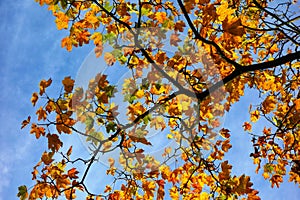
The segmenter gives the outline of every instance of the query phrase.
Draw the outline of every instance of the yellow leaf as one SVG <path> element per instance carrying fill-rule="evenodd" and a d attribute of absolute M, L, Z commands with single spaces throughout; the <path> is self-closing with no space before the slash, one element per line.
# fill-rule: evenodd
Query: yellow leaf
<path fill-rule="evenodd" d="M 64 15 L 66 14 L 62 12 L 57 12 L 59 13 L 54 13 L 54 16 L 56 16 L 56 18 L 55 22 L 57 26 L 58 31 L 59 30 L 63 29 L 67 29 L 68 27 L 69 20 L 68 16 Z"/>
<path fill-rule="evenodd" d="M 271 54 L 275 54 L 274 53 L 279 51 L 279 47 L 278 49 L 277 44 L 273 44 L 269 51 L 270 51 Z"/>
<path fill-rule="evenodd" d="M 173 135 L 172 134 L 168 134 L 167 137 L 168 139 L 172 139 L 173 137 Z"/>
<path fill-rule="evenodd" d="M 166 14 L 165 12 L 156 12 L 155 14 L 155 18 L 158 22 L 162 23 L 167 19 Z"/>
<path fill-rule="evenodd" d="M 256 110 L 250 113 L 250 120 L 253 122 L 259 121 L 257 120 L 260 118 L 260 114 L 258 110 Z"/>
<path fill-rule="evenodd" d="M 135 94 L 136 97 L 141 98 L 144 96 L 144 90 L 138 90 Z"/>
<path fill-rule="evenodd" d="M 268 96 L 264 101 L 262 104 L 263 109 L 263 113 L 266 114 L 270 113 L 270 112 L 276 108 L 277 99 L 276 101 L 275 96 L 271 95 L 273 96 Z"/>

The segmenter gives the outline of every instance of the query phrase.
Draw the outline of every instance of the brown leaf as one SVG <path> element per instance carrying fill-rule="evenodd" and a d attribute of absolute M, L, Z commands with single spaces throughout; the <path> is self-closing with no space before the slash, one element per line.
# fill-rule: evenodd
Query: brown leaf
<path fill-rule="evenodd" d="M 27 119 L 28 120 L 23 120 L 21 129 L 22 129 L 30 123 L 30 121 L 31 117 L 29 115 Z"/>

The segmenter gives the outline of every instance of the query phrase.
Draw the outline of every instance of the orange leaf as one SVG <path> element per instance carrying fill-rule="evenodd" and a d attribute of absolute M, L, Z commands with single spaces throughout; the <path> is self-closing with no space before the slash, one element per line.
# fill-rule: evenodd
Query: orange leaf
<path fill-rule="evenodd" d="M 63 38 L 61 42 L 61 47 L 64 48 L 64 47 L 69 51 L 73 50 L 72 49 L 72 40 L 68 37 L 64 38 Z"/>
<path fill-rule="evenodd" d="M 165 12 L 156 12 L 155 15 L 155 19 L 160 23 L 162 23 L 167 19 L 166 14 Z"/>
<path fill-rule="evenodd" d="M 230 136 L 229 132 L 231 132 L 227 129 L 223 128 L 220 130 L 220 135 L 225 138 L 229 138 Z"/>
<path fill-rule="evenodd" d="M 27 119 L 28 120 L 23 120 L 21 129 L 22 129 L 30 123 L 30 121 L 31 117 L 29 115 Z"/>
<path fill-rule="evenodd" d="M 40 82 L 40 90 L 39 94 L 42 95 L 45 93 L 45 88 L 46 88 L 51 85 L 52 81 L 51 79 L 51 78 L 47 80 L 49 81 L 43 80 Z"/>
<path fill-rule="evenodd" d="M 77 168 L 73 168 L 69 170 L 68 171 L 68 175 L 70 178 L 71 179 L 77 179 L 78 178 L 77 174 L 80 173 L 75 169 Z"/>
<path fill-rule="evenodd" d="M 252 130 L 252 126 L 249 122 L 245 122 L 243 126 L 245 131 L 251 131 Z"/>
<path fill-rule="evenodd" d="M 48 165 L 54 160 L 52 158 L 53 154 L 51 153 L 44 152 L 41 159 L 42 161 L 43 163 L 44 161 L 44 164 Z"/>
<path fill-rule="evenodd" d="M 45 110 L 43 110 L 43 107 L 41 107 L 37 110 L 36 114 L 38 115 L 38 121 L 43 120 L 41 119 L 46 120 L 47 118 L 47 114 Z"/>
<path fill-rule="evenodd" d="M 298 99 L 294 101 L 296 111 L 300 112 L 300 99 Z"/>
<path fill-rule="evenodd" d="M 43 137 L 45 134 L 45 129 L 43 127 L 39 127 L 35 124 L 33 123 L 31 127 L 30 135 L 31 134 L 33 134 L 34 133 L 37 139 L 42 135 Z"/>
<path fill-rule="evenodd" d="M 32 94 L 31 101 L 33 105 L 34 106 L 35 106 L 38 99 L 38 94 L 35 92 Z"/>
<path fill-rule="evenodd" d="M 53 14 L 57 17 L 56 18 L 55 22 L 58 30 L 65 29 L 69 28 L 68 27 L 69 18 L 68 17 L 65 13 L 61 12 L 60 12 Z"/>

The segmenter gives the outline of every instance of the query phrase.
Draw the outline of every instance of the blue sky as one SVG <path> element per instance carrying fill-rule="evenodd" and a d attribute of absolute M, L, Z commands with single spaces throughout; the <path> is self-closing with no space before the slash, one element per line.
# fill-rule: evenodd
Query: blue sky
<path fill-rule="evenodd" d="M 0 149 L 0 200 L 5 199 L 16 199 L 17 187 L 24 184 L 31 185 L 31 174 L 32 168 L 39 160 L 41 154 L 45 149 L 46 145 L 44 140 L 38 142 L 33 135 L 29 135 L 29 129 L 20 130 L 20 123 L 29 115 L 34 115 L 35 111 L 32 106 L 30 100 L 32 92 L 37 91 L 39 82 L 42 78 L 47 79 L 51 77 L 53 81 L 53 88 L 60 89 L 60 84 L 63 77 L 71 75 L 75 77 L 83 61 L 92 49 L 92 46 L 87 46 L 75 49 L 70 53 L 60 47 L 60 40 L 65 36 L 66 32 L 56 30 L 54 19 L 46 8 L 40 6 L 32 0 L 17 0 L 15 1 L 0 1 L 0 8 L 1 17 L 0 30 L 1 37 L 0 44 L 2 48 L 0 52 L 0 66 L 1 74 L 0 83 L 1 93 L 0 106 L 1 110 L 0 119 Z M 249 120 L 247 113 L 248 103 L 254 101 L 251 98 L 243 97 L 241 102 L 234 106 L 231 113 L 226 116 L 225 127 L 231 130 L 234 145 L 228 158 L 233 165 L 233 170 L 238 175 L 245 173 L 252 176 L 255 188 L 260 190 L 262 199 L 300 199 L 299 188 L 292 183 L 285 183 L 278 189 L 270 189 L 270 184 L 266 181 L 261 181 L 262 177 L 253 173 L 256 166 L 253 165 L 249 155 L 252 149 L 249 137 L 242 130 L 242 123 Z M 77 144 L 74 154 L 88 154 L 76 135 L 67 139 L 64 145 Z M 96 180 L 94 186 L 95 187 L 101 183 L 101 180 Z M 97 168 L 95 168 L 95 173 L 101 174 Z M 99 164 L 94 167 L 101 167 L 102 168 Z"/>

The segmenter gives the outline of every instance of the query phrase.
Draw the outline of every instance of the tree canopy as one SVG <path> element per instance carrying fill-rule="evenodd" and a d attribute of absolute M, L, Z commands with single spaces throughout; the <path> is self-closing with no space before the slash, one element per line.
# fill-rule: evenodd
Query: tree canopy
<path fill-rule="evenodd" d="M 35 117 L 28 116 L 22 123 L 22 127 L 31 126 L 30 133 L 38 140 L 45 138 L 48 144 L 38 163 L 33 168 L 32 179 L 35 183 L 33 187 L 20 186 L 17 196 L 21 199 L 57 198 L 61 196 L 67 199 L 74 199 L 79 191 L 85 193 L 88 199 L 260 199 L 258 189 L 253 187 L 249 176 L 245 174 L 238 176 L 232 173 L 232 165 L 224 157 L 232 146 L 231 135 L 236 134 L 223 127 L 222 121 L 225 115 L 241 97 L 249 95 L 260 103 L 253 105 L 247 105 L 249 118 L 243 125 L 244 131 L 252 137 L 253 150 L 249 157 L 257 167 L 255 173 L 262 172 L 263 178 L 270 182 L 271 187 L 280 187 L 284 176 L 288 176 L 291 183 L 300 184 L 300 52 L 298 48 L 300 44 L 300 11 L 296 1 L 248 0 L 193 0 L 189 1 L 139 0 L 134 1 L 118 0 L 35 0 L 42 6 L 47 6 L 55 17 L 55 22 L 58 30 L 67 30 L 67 36 L 61 40 L 61 46 L 71 52 L 73 48 L 89 44 L 95 45 L 95 56 L 104 60 L 102 65 L 115 71 L 107 74 L 107 70 L 96 72 L 86 88 L 76 85 L 76 79 L 67 75 L 62 81 L 62 91 L 55 91 L 58 95 L 50 95 L 52 79 L 40 80 L 39 91 L 33 93 L 31 103 L 37 108 Z M 107 176 L 114 178 L 112 184 L 106 185 L 103 191 L 97 193 L 89 188 L 87 177 L 92 166 L 101 160 L 107 162 L 107 170 L 97 179 L 103 179 Z M 90 152 L 90 157 L 73 157 L 72 150 L 76 146 L 64 147 L 64 140 L 71 134 L 77 134 L 84 138 Z M 261 119 L 266 122 L 262 132 L 252 132 L 252 126 Z M 156 149 L 158 141 L 168 141 L 163 148 Z M 129 72 L 125 76 L 117 72 L 125 69 Z M 150 140 L 154 132 L 158 139 Z"/>

